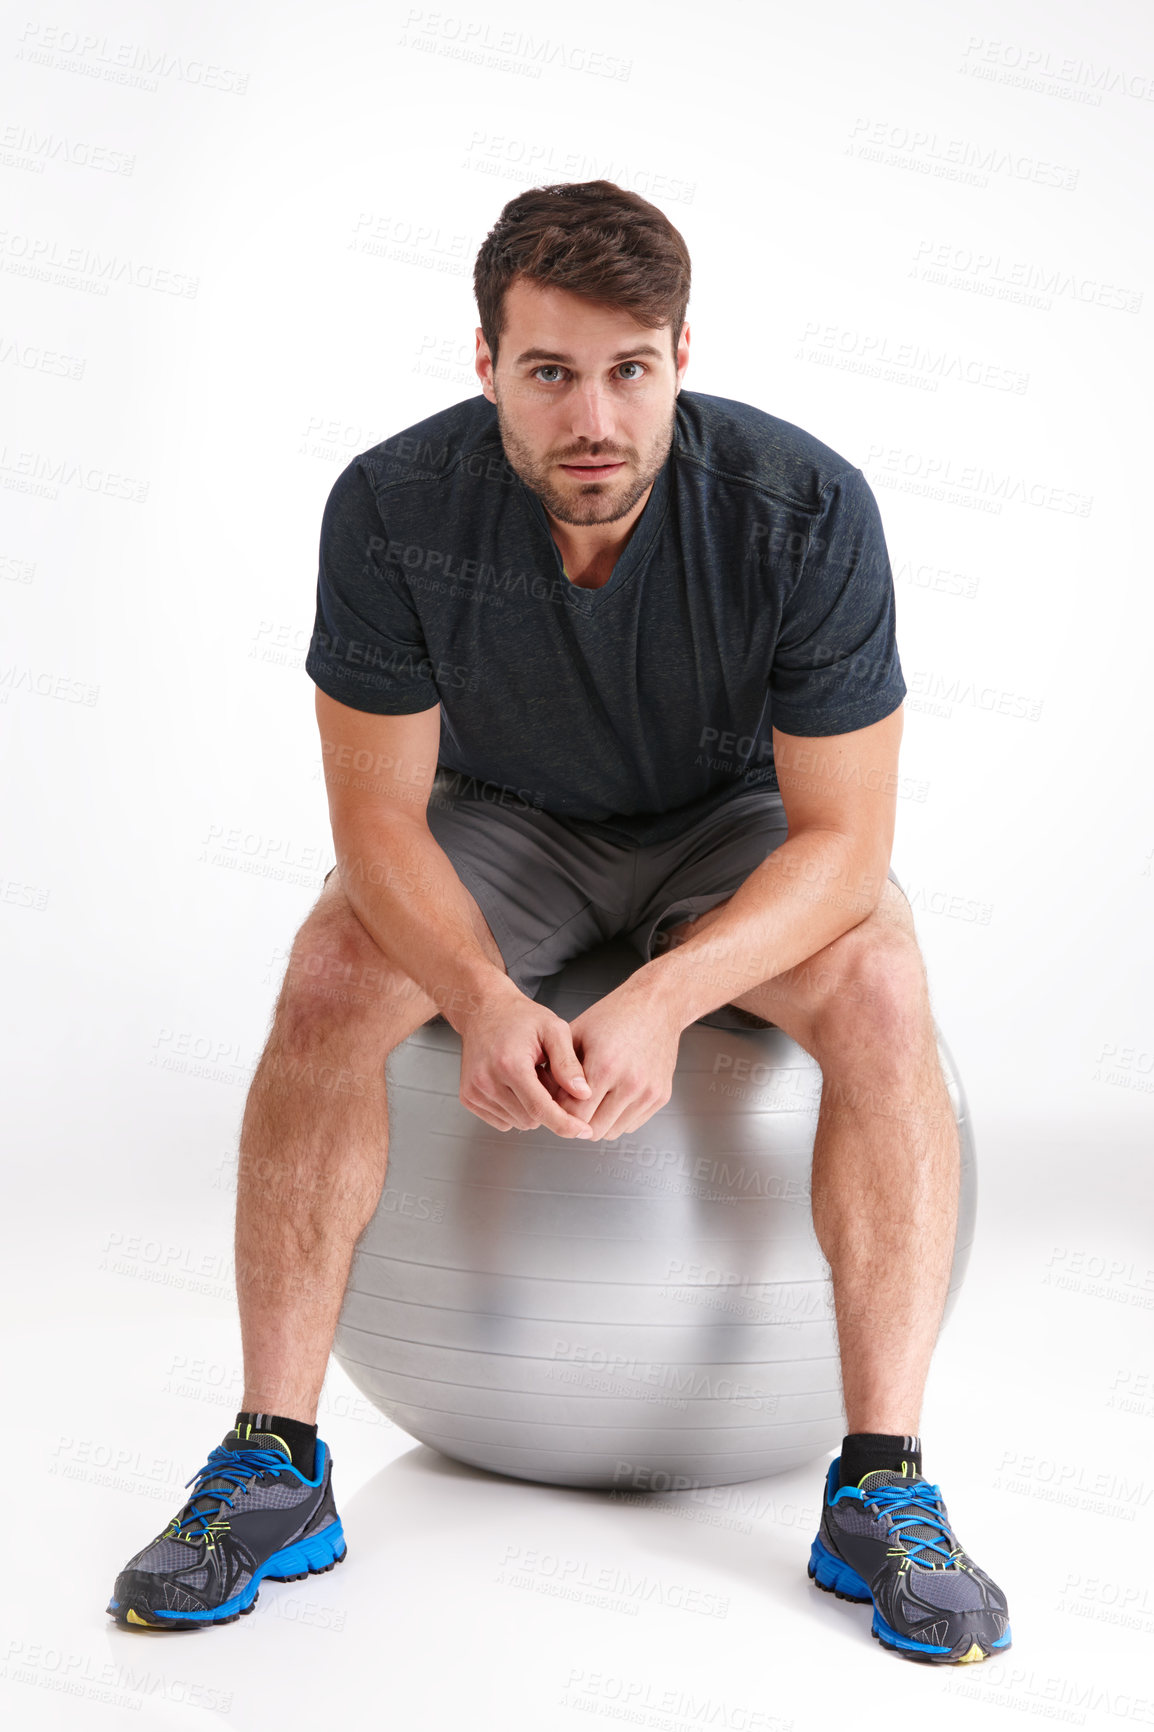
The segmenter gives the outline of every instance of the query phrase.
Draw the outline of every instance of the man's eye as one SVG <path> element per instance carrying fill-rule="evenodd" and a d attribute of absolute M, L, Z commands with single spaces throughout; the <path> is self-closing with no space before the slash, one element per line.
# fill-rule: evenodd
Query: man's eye
<path fill-rule="evenodd" d="M 548 385 L 557 381 L 551 379 L 541 379 L 540 375 L 544 373 L 560 374 L 566 370 L 558 364 L 546 363 L 534 368 L 533 377 Z M 635 361 L 627 361 L 620 364 L 624 368 L 633 368 L 638 369 L 637 373 L 627 375 L 624 382 L 632 382 L 637 378 L 644 375 L 646 370 L 643 364 Z"/>

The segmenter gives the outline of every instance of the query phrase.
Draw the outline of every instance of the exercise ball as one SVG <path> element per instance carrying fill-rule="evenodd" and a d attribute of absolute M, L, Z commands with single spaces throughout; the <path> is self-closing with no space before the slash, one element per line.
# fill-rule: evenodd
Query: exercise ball
<path fill-rule="evenodd" d="M 845 1429 L 832 1285 L 812 1224 L 808 1181 L 822 1080 L 817 1062 L 776 1026 L 720 1027 L 699 1020 L 682 1031 L 670 1100 L 635 1133 L 592 1144 L 537 1130 L 498 1132 L 460 1103 L 460 1036 L 440 1017 L 416 1030 L 385 1061 L 390 1133 L 387 1175 L 377 1209 L 358 1240 L 334 1339 L 334 1355 L 355 1385 L 405 1432 L 457 1461 L 515 1478 L 565 1486 L 662 1490 L 738 1483 L 788 1470 L 838 1448 Z M 584 953 L 543 982 L 536 998 L 569 1022 L 641 966 L 637 951 L 617 938 Z M 939 1032 L 939 1052 L 960 1130 L 962 1157 L 958 1229 L 945 1315 L 949 1316 L 968 1261 L 976 1206 L 976 1178 L 969 1118 L 959 1080 Z"/>

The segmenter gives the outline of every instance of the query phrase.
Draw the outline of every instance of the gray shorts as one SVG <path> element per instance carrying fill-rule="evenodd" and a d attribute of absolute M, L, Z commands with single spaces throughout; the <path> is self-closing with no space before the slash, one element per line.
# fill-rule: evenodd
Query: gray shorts
<path fill-rule="evenodd" d="M 619 934 L 649 962 L 658 933 L 731 897 L 749 875 L 788 835 L 781 795 L 766 788 L 745 789 L 671 841 L 644 846 L 615 843 L 585 830 L 578 820 L 561 821 L 543 810 L 510 807 L 451 792 L 438 776 L 426 811 L 429 828 L 488 922 L 511 980 L 532 998 L 543 981 L 573 957 Z M 748 1028 L 754 1019 L 739 1009 L 724 1005 L 697 1020 L 714 1027 Z"/>

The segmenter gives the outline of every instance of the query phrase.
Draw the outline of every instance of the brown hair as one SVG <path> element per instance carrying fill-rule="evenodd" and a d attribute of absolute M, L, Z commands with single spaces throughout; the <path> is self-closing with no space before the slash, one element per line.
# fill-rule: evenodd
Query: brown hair
<path fill-rule="evenodd" d="M 481 329 L 496 368 L 499 340 L 504 326 L 504 292 L 517 275 L 621 309 L 645 328 L 671 327 L 671 344 L 675 360 L 689 299 L 691 266 L 684 238 L 656 206 L 606 180 L 593 180 L 528 189 L 506 204 L 477 254 L 473 279 Z"/>

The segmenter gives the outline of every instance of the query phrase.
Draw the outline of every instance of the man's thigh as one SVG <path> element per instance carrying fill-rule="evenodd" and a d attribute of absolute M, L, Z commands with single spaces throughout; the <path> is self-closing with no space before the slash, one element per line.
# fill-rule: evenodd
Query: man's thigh
<path fill-rule="evenodd" d="M 788 825 L 781 796 L 767 787 L 744 790 L 671 843 L 645 851 L 650 882 L 643 908 L 626 936 L 647 962 L 693 928 L 693 924 L 729 899 L 759 865 L 788 838 Z M 706 1025 L 725 1028 L 774 1026 L 768 1020 L 732 1002 L 698 1019 Z M 901 887 L 892 867 L 887 875 L 900 893 Z"/>
<path fill-rule="evenodd" d="M 431 833 L 451 863 L 512 981 L 533 998 L 543 981 L 566 963 L 619 930 L 628 912 L 634 851 L 584 832 L 579 825 L 568 825 L 544 810 L 497 803 L 453 792 L 451 779 L 437 775 L 426 815 Z"/>

